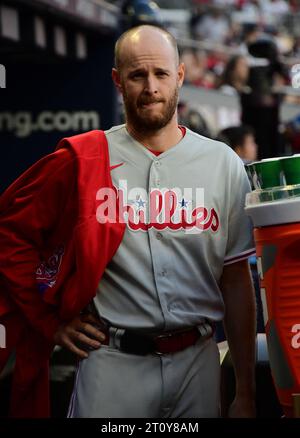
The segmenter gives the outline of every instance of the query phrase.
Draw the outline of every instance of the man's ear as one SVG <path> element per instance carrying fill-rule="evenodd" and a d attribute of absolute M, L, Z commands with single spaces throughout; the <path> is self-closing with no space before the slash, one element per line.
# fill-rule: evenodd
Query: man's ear
<path fill-rule="evenodd" d="M 115 85 L 119 92 L 120 91 L 122 94 L 122 87 L 120 79 L 120 77 L 119 73 L 117 69 L 113 68 L 112 71 L 112 78 Z"/>
<path fill-rule="evenodd" d="M 178 83 L 179 87 L 181 87 L 183 83 L 185 74 L 185 67 L 184 63 L 180 63 L 178 67 L 177 73 L 178 77 Z"/>

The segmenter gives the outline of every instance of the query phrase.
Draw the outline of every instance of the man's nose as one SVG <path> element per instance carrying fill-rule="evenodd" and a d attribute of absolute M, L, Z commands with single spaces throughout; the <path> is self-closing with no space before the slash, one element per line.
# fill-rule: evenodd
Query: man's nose
<path fill-rule="evenodd" d="M 144 91 L 150 94 L 156 94 L 158 91 L 157 81 L 156 77 L 150 75 L 146 78 Z"/>

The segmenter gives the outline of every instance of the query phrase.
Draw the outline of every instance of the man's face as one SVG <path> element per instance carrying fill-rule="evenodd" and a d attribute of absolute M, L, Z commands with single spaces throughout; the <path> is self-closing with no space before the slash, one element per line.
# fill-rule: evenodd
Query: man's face
<path fill-rule="evenodd" d="M 170 121 L 174 115 L 176 110 L 178 98 L 178 85 L 176 84 L 169 87 L 163 90 L 161 86 L 159 88 L 160 90 L 158 94 L 147 92 L 141 87 L 139 86 L 143 80 L 141 76 L 135 76 L 137 82 L 139 82 L 139 85 L 131 87 L 128 82 L 123 84 L 123 98 L 127 120 L 137 129 L 141 130 L 144 132 L 155 132 L 165 127 Z M 167 74 L 162 72 L 157 75 L 153 74 L 154 78 L 150 80 L 155 80 L 155 75 L 156 76 L 162 77 Z M 140 75 L 151 75 L 151 73 L 143 73 Z"/>
<path fill-rule="evenodd" d="M 133 44 L 124 44 L 124 49 L 123 62 L 117 73 L 116 70 L 114 79 L 116 84 L 123 96 L 127 123 L 131 124 L 135 130 L 150 133 L 156 132 L 166 126 L 172 119 L 175 115 L 177 106 L 178 96 L 178 92 L 183 80 L 183 65 L 177 66 L 173 47 L 166 41 L 161 42 L 157 41 L 157 34 L 154 39 L 144 39 L 137 42 L 133 41 Z"/>
<path fill-rule="evenodd" d="M 257 148 L 258 148 L 253 135 L 252 134 L 248 134 L 245 138 L 244 143 L 242 148 L 243 154 L 243 158 L 248 161 L 256 161 L 257 157 Z"/>

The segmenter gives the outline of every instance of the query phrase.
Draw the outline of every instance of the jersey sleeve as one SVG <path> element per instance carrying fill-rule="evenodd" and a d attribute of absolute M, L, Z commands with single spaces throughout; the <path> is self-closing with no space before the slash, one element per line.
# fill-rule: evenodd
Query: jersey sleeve
<path fill-rule="evenodd" d="M 56 306 L 46 303 L 38 290 L 36 280 L 36 269 L 41 262 L 40 253 L 46 235 L 54 229 L 65 205 L 73 184 L 74 166 L 73 157 L 67 149 L 62 149 L 42 159 L 29 169 L 5 191 L 0 200 L 0 260 L 1 294 L 19 309 L 30 325 L 50 341 L 57 327 L 60 323 Z"/>
<path fill-rule="evenodd" d="M 230 200 L 228 220 L 228 236 L 224 261 L 224 265 L 228 265 L 242 260 L 247 258 L 255 253 L 255 246 L 253 236 L 253 228 L 251 220 L 246 214 L 244 209 L 246 194 L 252 190 L 242 161 L 234 152 L 231 158 L 230 174 L 229 179 Z"/>

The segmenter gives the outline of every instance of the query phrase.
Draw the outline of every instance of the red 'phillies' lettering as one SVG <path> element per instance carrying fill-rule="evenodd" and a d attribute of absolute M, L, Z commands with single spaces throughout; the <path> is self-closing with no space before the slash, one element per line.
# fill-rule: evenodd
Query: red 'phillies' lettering
<path fill-rule="evenodd" d="M 208 209 L 203 206 L 197 206 L 193 209 L 187 207 L 190 201 L 180 200 L 175 189 L 162 191 L 158 189 L 151 190 L 150 195 L 144 200 L 140 198 L 130 202 L 126 201 L 123 189 L 109 189 L 100 189 L 97 194 L 97 200 L 102 201 L 97 210 L 97 220 L 102 223 L 108 222 L 112 223 L 116 222 L 126 223 L 130 229 L 135 231 L 139 230 L 146 231 L 152 228 L 159 230 L 163 230 L 167 228 L 171 230 L 196 230 L 203 231 L 211 229 L 215 233 L 219 227 L 219 218 L 217 213 L 214 208 Z"/>

